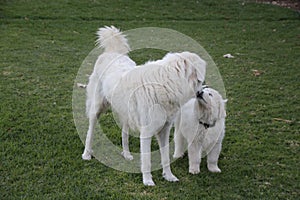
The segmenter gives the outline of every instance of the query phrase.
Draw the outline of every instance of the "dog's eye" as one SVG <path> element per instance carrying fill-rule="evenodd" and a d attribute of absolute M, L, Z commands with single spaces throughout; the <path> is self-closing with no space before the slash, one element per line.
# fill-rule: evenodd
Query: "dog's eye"
<path fill-rule="evenodd" d="M 199 83 L 203 82 L 202 81 L 201 82 L 198 78 L 197 82 Z"/>
<path fill-rule="evenodd" d="M 210 92 L 209 95 L 210 96 L 212 97 L 213 96 Z"/>

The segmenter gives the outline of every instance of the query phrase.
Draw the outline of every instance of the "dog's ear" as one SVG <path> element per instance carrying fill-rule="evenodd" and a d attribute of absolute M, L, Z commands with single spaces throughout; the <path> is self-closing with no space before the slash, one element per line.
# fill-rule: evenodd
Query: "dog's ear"
<path fill-rule="evenodd" d="M 186 58 L 182 57 L 181 56 L 179 61 L 178 59 L 178 65 L 180 65 L 185 71 L 186 74 L 189 70 L 190 72 L 190 63 Z"/>
<path fill-rule="evenodd" d="M 196 68 L 197 80 L 202 82 L 203 83 L 205 79 L 206 68 L 205 70 L 205 68 L 206 66 L 202 67 L 201 68 L 201 69 Z"/>
<path fill-rule="evenodd" d="M 197 74 L 193 73 L 193 68 L 191 66 L 191 62 L 187 59 L 184 57 L 180 56 L 178 60 L 176 62 L 177 66 L 183 70 L 186 78 L 191 79 L 189 78 L 195 79 Z"/>
<path fill-rule="evenodd" d="M 201 59 L 193 54 L 188 54 L 190 55 L 183 58 L 183 63 L 185 70 L 185 72 L 190 72 L 189 75 L 194 74 L 194 75 L 197 80 L 197 81 L 201 81 L 203 83 L 205 79 L 206 67 L 206 62 Z"/>
<path fill-rule="evenodd" d="M 225 104 L 224 100 L 221 100 L 219 103 L 219 110 L 218 117 L 219 119 L 227 117 L 226 116 Z"/>
<path fill-rule="evenodd" d="M 202 82 L 203 84 L 205 80 L 206 70 L 206 63 L 205 61 L 201 59 L 197 56 L 198 57 L 193 58 L 190 62 L 192 66 L 193 70 L 194 71 L 195 71 L 197 78 L 197 80 Z"/>

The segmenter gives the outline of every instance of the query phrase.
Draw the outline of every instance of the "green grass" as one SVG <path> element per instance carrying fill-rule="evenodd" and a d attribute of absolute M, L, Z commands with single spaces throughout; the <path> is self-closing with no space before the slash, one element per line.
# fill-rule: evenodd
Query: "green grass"
<path fill-rule="evenodd" d="M 222 0 L 184 1 L 121 1 L 73 0 L 46 1 L 38 0 L 0 0 L 0 147 L 0 199 L 298 199 L 300 194 L 299 177 L 299 153 L 300 137 L 299 133 L 300 59 L 300 14 L 291 10 L 270 5 L 252 3 L 245 1 Z M 95 159 L 88 162 L 81 160 L 83 147 L 74 125 L 72 111 L 72 90 L 75 78 L 82 61 L 94 47 L 95 33 L 98 27 L 112 24 L 124 30 L 149 26 L 170 28 L 186 34 L 200 43 L 212 57 L 218 66 L 223 78 L 228 98 L 226 135 L 220 160 L 221 174 L 208 173 L 203 160 L 201 175 L 188 175 L 188 161 L 186 157 L 175 162 L 171 166 L 174 174 L 180 179 L 180 183 L 169 183 L 161 178 L 161 170 L 153 172 L 156 187 L 143 187 L 141 174 L 132 174 L 118 171 L 107 167 Z M 132 51 L 132 57 L 139 63 L 160 57 L 162 52 L 152 51 Z M 104 127 L 112 133 L 111 137 L 116 144 L 120 144 L 120 131 L 110 121 L 107 114 L 108 126 Z M 235 59 L 226 59 L 221 56 L 227 53 L 234 54 Z M 252 69 L 264 72 L 259 76 L 254 76 Z M 133 140 L 133 145 L 138 145 L 138 141 Z M 290 120 L 286 122 L 274 118 Z M 131 147 L 138 151 L 138 146 Z"/>

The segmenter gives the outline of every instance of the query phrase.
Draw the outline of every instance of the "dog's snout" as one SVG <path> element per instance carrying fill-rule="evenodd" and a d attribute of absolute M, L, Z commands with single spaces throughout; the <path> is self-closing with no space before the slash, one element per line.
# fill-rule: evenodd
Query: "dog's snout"
<path fill-rule="evenodd" d="M 201 97 L 203 97 L 204 92 L 202 90 L 199 95 Z"/>
<path fill-rule="evenodd" d="M 196 94 L 197 98 L 202 98 L 203 97 L 203 93 L 205 92 L 201 91 L 200 93 L 198 90 Z"/>

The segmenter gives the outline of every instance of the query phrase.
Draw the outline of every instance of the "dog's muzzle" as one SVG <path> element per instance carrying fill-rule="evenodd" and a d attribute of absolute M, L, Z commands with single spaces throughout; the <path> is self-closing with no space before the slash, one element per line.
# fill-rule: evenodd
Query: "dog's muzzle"
<path fill-rule="evenodd" d="M 207 129 L 215 126 L 216 122 L 215 120 L 213 123 L 214 124 L 210 124 L 200 121 L 199 119 L 199 124 L 203 125 L 205 129 Z"/>
<path fill-rule="evenodd" d="M 196 94 L 196 97 L 201 100 L 203 101 L 207 104 L 206 100 L 203 98 L 204 91 L 203 93 L 203 91 L 199 92 L 199 90 Z"/>
<path fill-rule="evenodd" d="M 196 96 L 197 98 L 202 99 L 203 99 L 203 93 L 205 92 L 201 91 L 202 92 L 197 91 Z"/>

